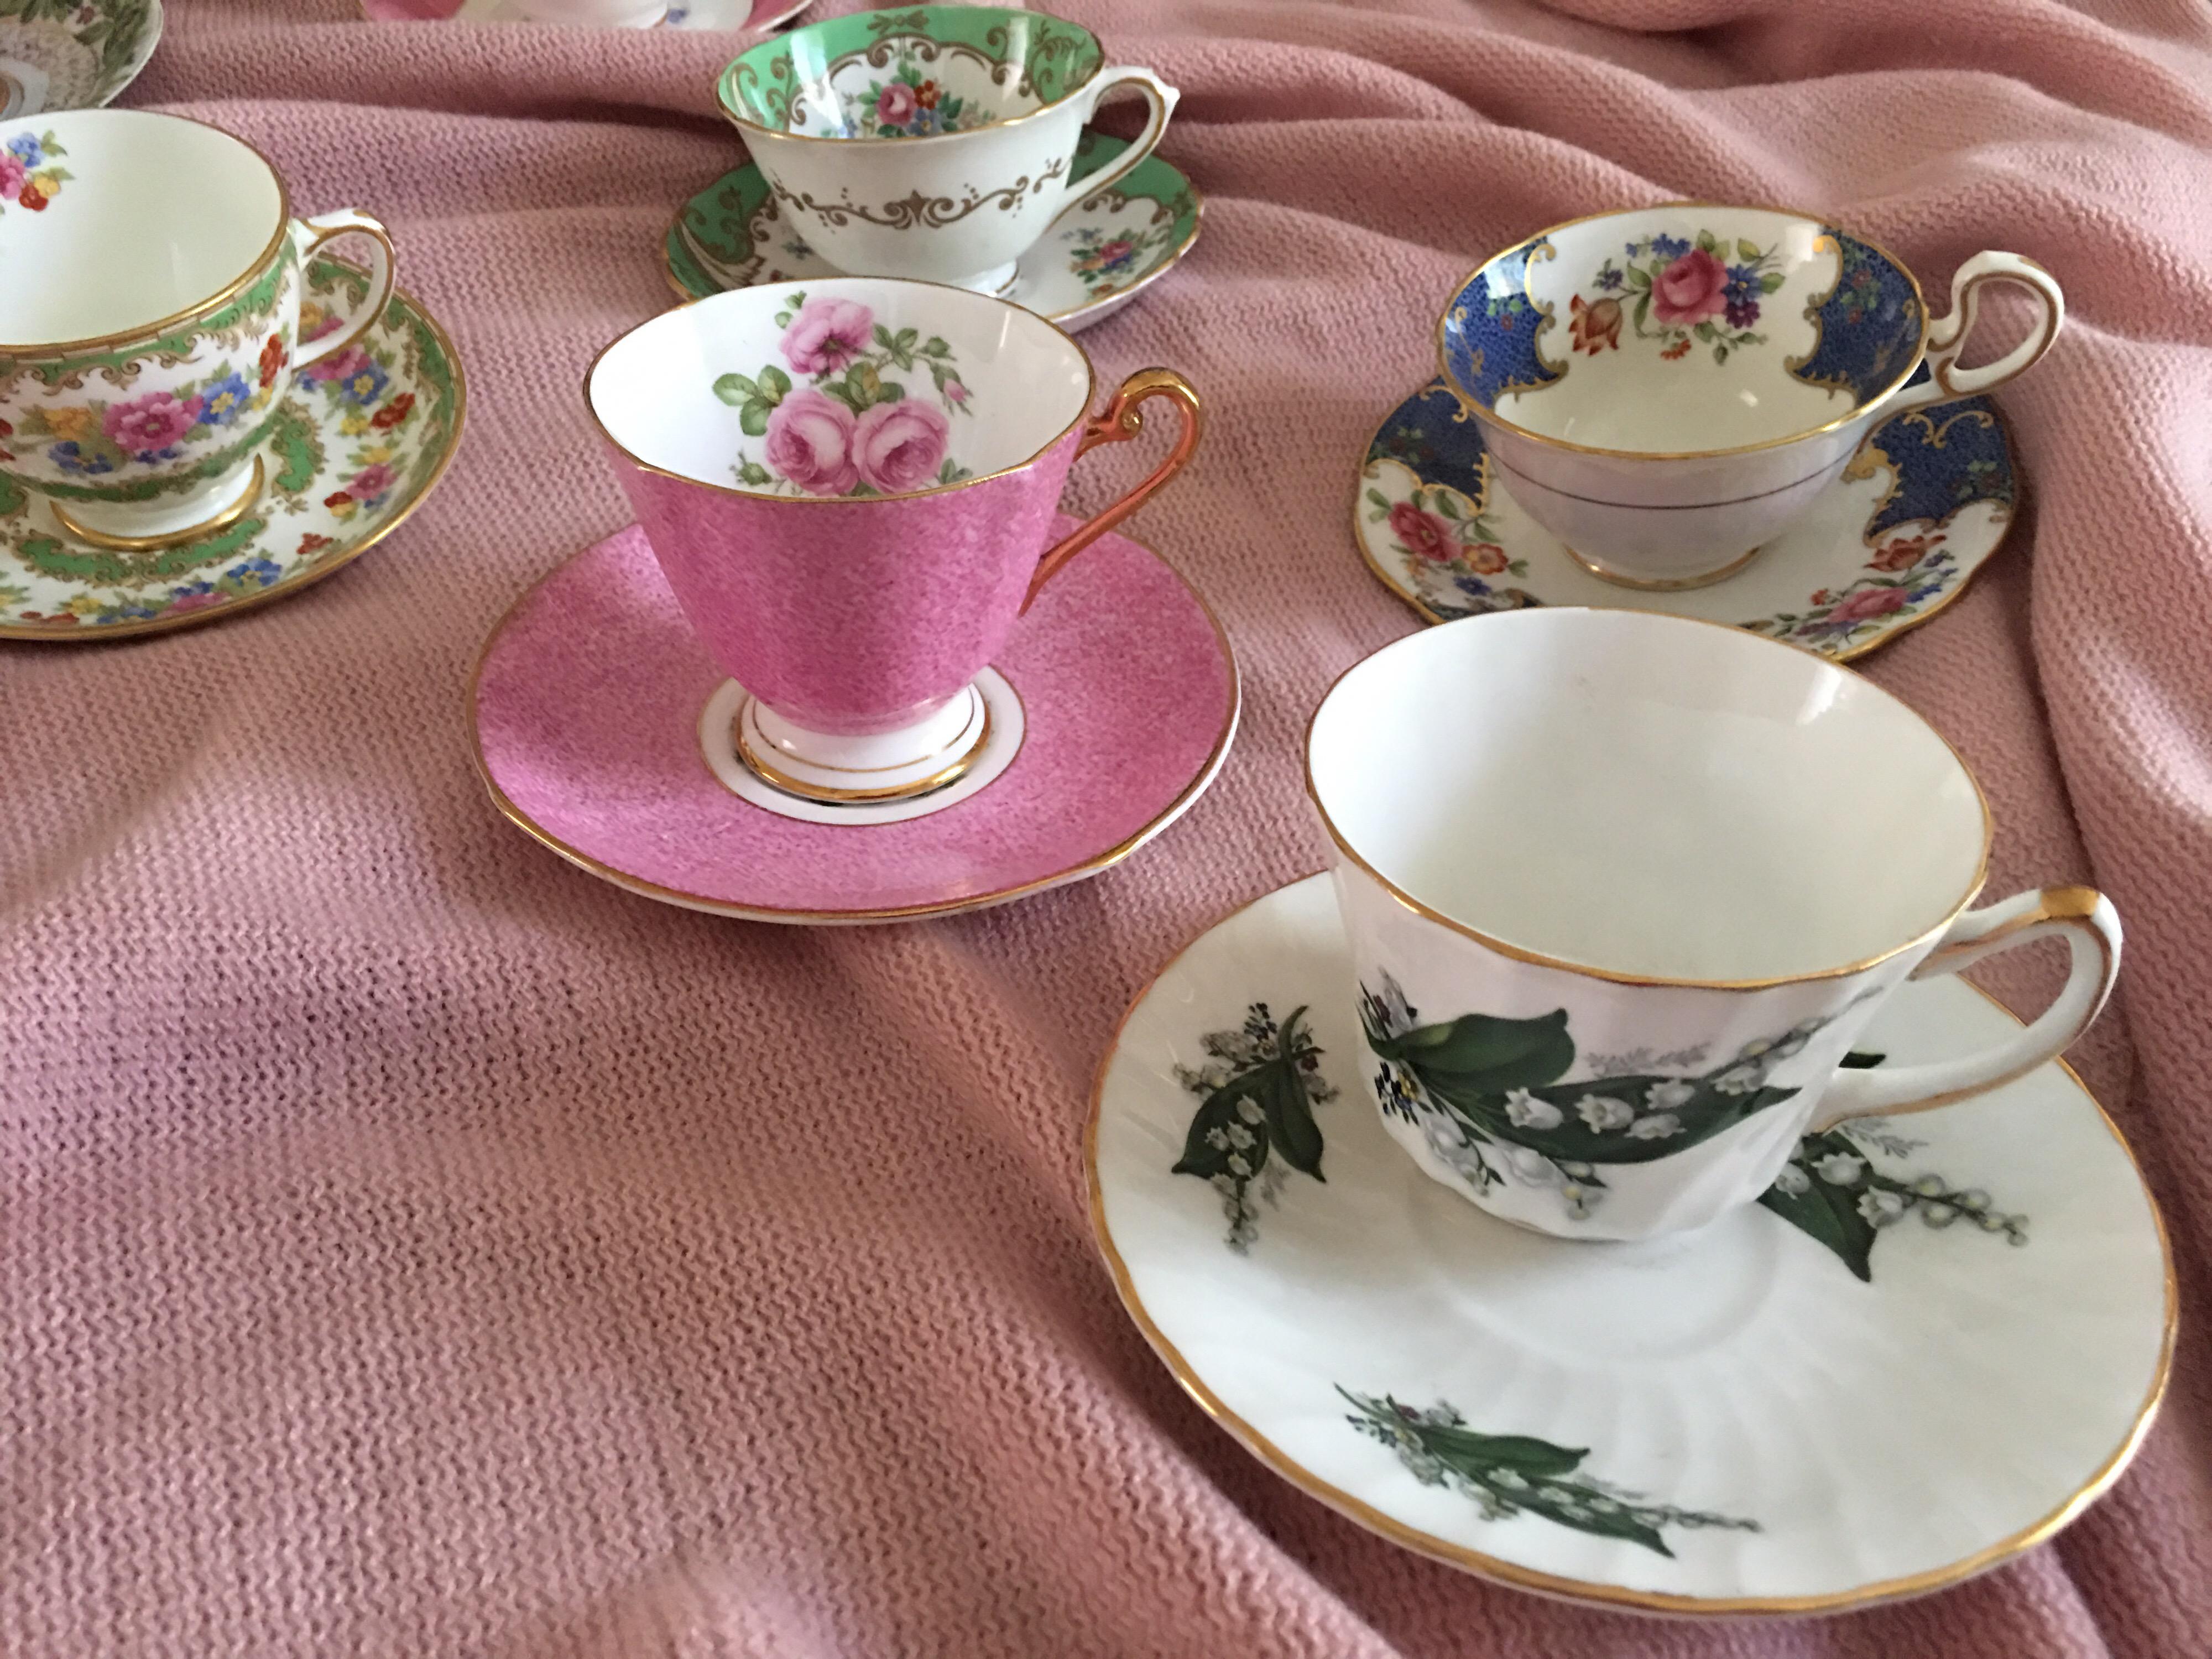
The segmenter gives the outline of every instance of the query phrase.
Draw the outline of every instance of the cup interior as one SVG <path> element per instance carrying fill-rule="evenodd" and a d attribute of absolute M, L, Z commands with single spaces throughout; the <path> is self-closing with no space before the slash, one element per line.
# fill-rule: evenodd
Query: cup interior
<path fill-rule="evenodd" d="M 1597 216 L 1545 232 L 1480 266 L 1449 302 L 1438 329 L 1445 374 L 1499 422 L 1528 434 L 1619 454 L 1681 455 L 1759 447 L 1809 434 L 1881 401 L 1909 377 L 1922 355 L 1925 306 L 1911 273 L 1880 248 L 1813 218 L 1771 210 L 1682 204 Z"/>
<path fill-rule="evenodd" d="M 1088 82 L 1103 64 L 1096 37 L 1075 24 L 1032 11 L 975 6 L 925 6 L 891 11 L 865 12 L 812 24 L 755 46 L 726 67 L 718 87 L 723 108 L 740 125 L 818 138 L 873 140 L 941 137 L 1012 120 L 1060 101 Z"/>
<path fill-rule="evenodd" d="M 1362 661 L 1340 679 L 1315 715 L 1309 735 L 1309 787 L 1340 845 L 1401 893 L 1464 927 L 1519 950 L 1603 973 L 1702 982 L 1771 980 L 1832 972 L 1893 952 L 1938 928 L 1972 899 L 1982 879 L 1990 823 L 1978 787 L 1950 746 L 1908 707 L 1869 681 L 1797 649 L 1723 626 L 1656 615 L 1561 608 L 1471 618 L 1413 635 Z"/>
<path fill-rule="evenodd" d="M 661 315 L 623 337 L 603 353 L 587 377 L 587 399 L 606 436 L 635 460 L 678 477 L 745 495 L 855 498 L 909 495 L 951 487 L 1027 464 L 1063 437 L 1087 410 L 1093 381 L 1088 359 L 1071 338 L 1031 312 L 1000 300 L 948 287 L 890 279 L 846 278 L 726 292 Z"/>
<path fill-rule="evenodd" d="M 0 216 L 0 265 L 9 274 L 0 292 L 0 350 L 30 351 L 94 339 L 161 321 L 211 300 L 258 267 L 286 227 L 289 210 L 283 183 L 270 165 L 246 143 L 211 126 L 155 112 L 104 109 L 42 115 L 0 124 L 0 173 L 18 185 L 15 199 Z M 21 210 L 31 191 L 41 204 L 34 211 Z"/>

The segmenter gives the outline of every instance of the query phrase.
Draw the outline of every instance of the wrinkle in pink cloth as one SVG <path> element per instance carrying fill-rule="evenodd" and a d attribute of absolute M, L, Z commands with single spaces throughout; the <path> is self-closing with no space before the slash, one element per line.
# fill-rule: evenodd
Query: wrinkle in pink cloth
<path fill-rule="evenodd" d="M 2212 1212 L 2212 22 L 2192 0 L 1568 0 L 1549 8 L 1510 0 L 1057 0 L 1185 93 L 1164 150 L 1206 194 L 1205 235 L 1175 275 L 1085 338 L 1103 382 L 1165 362 L 1201 387 L 1213 422 L 1194 465 L 1131 524 L 1205 589 L 1241 651 L 1248 702 L 1237 748 L 1213 792 L 1161 841 L 1109 875 L 980 916 L 870 932 L 782 931 L 696 916 L 615 891 L 525 841 L 492 811 L 469 765 L 462 694 L 480 641 L 516 595 L 629 517 L 577 393 L 590 355 L 668 301 L 654 250 L 677 205 L 738 159 L 709 91 L 729 36 L 360 22 L 349 0 L 171 0 L 167 38 L 126 101 L 216 120 L 276 158 L 303 212 L 358 204 L 393 225 L 402 281 L 452 328 L 472 383 L 465 447 L 445 483 L 402 532 L 330 582 L 237 622 L 114 647 L 0 650 L 0 1650 L 13 1659 L 177 1655 L 1201 1656 L 2172 1659 L 2212 1652 L 2212 1395 L 2202 1314 Z M 2173 1390 L 2134 1471 L 2054 1546 L 1942 1596 L 1821 1621 L 1650 1624 L 1492 1588 L 1376 1540 L 1267 1474 L 1185 1400 L 1121 1314 L 1088 1237 L 1079 1144 L 1092 1070 L 1127 999 L 1200 927 L 1326 857 L 1297 787 L 1304 718 L 1341 668 L 1415 624 L 1365 573 L 1349 538 L 1352 475 L 1376 421 L 1431 371 L 1433 312 L 1478 258 L 1542 226 L 1602 208 L 1679 196 L 1787 201 L 1827 212 L 1906 257 L 1933 295 L 1984 246 L 2034 255 L 2065 285 L 2070 326 L 2039 368 L 2002 394 L 2029 488 L 2009 548 L 1957 605 L 1868 665 L 1963 748 L 1999 818 L 1992 890 L 2093 878 L 2127 918 L 2123 996 L 2074 1058 L 2142 1154 L 2173 1231 L 2185 1305 Z M 1114 453 L 1074 478 L 1069 510 L 1095 511 L 1152 462 Z M 2057 965 L 2020 956 L 1992 969 L 1991 988 L 2025 1008 L 2051 991 Z M 1840 1422 L 1826 1457 L 1882 1425 Z"/>

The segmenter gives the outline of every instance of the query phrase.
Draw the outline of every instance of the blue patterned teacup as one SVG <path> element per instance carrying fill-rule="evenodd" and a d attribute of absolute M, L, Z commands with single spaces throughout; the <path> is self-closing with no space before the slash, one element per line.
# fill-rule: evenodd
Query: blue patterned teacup
<path fill-rule="evenodd" d="M 1882 249 L 1813 217 L 1771 209 L 1685 203 L 1596 215 L 1548 229 L 1488 259 L 1461 284 L 1438 323 L 1442 373 L 1483 434 L 1504 489 L 1595 574 L 1635 587 L 1698 586 L 1729 575 L 1801 514 L 1844 469 L 1872 423 L 1909 407 L 1986 392 L 2022 373 L 2048 349 L 2063 319 L 2063 295 L 2047 271 L 2022 256 L 1987 251 L 1959 267 L 1948 316 L 1932 322 L 1911 271 Z M 1983 285 L 2002 280 L 2031 289 L 2042 313 L 2027 339 L 1994 362 L 1971 369 L 1959 366 Z"/>

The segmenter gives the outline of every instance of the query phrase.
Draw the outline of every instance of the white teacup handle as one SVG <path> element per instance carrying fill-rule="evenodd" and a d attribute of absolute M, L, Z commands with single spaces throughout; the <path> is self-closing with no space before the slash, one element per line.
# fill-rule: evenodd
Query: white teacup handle
<path fill-rule="evenodd" d="M 2018 376 L 2039 359 L 2054 340 L 2063 321 L 2064 304 L 2059 284 L 2044 267 L 2024 256 L 1989 250 L 1966 261 L 1954 274 L 1949 313 L 1930 324 L 1927 336 L 1925 360 L 1931 378 L 1899 393 L 1888 406 L 1893 411 L 1985 392 Z M 1985 284 L 2008 282 L 2029 289 L 2040 301 L 2041 317 L 2028 337 L 1996 362 L 1977 368 L 1965 368 L 1957 364 L 1976 319 L 1979 291 Z"/>
<path fill-rule="evenodd" d="M 1808 1133 L 1849 1118 L 1917 1111 L 1948 1104 L 2008 1083 L 2054 1058 L 2075 1040 L 2102 1008 L 2116 978 L 2123 933 L 2117 912 L 2108 900 L 2091 888 L 2073 886 L 2032 890 L 1961 915 L 1912 975 L 1915 980 L 1957 972 L 1987 956 L 2051 934 L 2065 937 L 2071 951 L 2069 975 L 2061 992 L 2040 1017 L 2007 1040 L 1976 1054 L 1886 1071 L 1850 1070 L 1836 1074 Z"/>
<path fill-rule="evenodd" d="M 1111 66 L 1102 69 L 1095 78 L 1082 118 L 1087 125 L 1100 106 L 1113 92 L 1127 88 L 1138 91 L 1150 106 L 1146 126 L 1124 152 L 1106 167 L 1070 185 L 1068 193 L 1073 198 L 1086 198 L 1119 182 L 1150 155 L 1162 137 L 1180 96 L 1178 89 L 1167 84 L 1149 69 L 1133 66 Z"/>
<path fill-rule="evenodd" d="M 297 221 L 293 228 L 303 273 L 307 261 L 325 243 L 343 234 L 357 233 L 368 238 L 372 244 L 368 295 L 359 312 L 345 328 L 300 348 L 294 364 L 301 370 L 354 344 L 386 311 L 393 289 L 393 251 L 388 231 L 380 221 L 353 210 L 340 210 Z"/>

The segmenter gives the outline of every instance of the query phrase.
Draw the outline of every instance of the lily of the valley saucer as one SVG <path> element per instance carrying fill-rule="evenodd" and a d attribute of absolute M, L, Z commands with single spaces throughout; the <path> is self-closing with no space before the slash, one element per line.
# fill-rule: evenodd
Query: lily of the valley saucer
<path fill-rule="evenodd" d="M 1326 876 L 1283 888 L 1232 915 L 1189 945 L 1132 1007 L 1099 1074 L 1086 1149 L 1094 1224 L 1127 1309 L 1181 1382 L 1243 1446 L 1299 1488 L 1393 1541 L 1482 1576 L 1571 1599 L 1646 1611 L 1703 1614 L 1832 1611 L 1933 1590 L 1999 1564 L 2054 1534 L 2119 1476 L 2150 1422 L 2171 1363 L 2176 1290 L 2161 1221 L 2119 1134 L 2069 1071 L 2054 1062 L 1982 1097 L 1905 1119 L 1855 1120 L 1805 1139 L 1766 1197 L 1698 1231 L 1632 1244 L 1555 1240 L 1494 1219 L 1432 1180 L 1398 1147 L 1363 1098 L 1364 1048 L 1345 938 Z M 1904 985 L 1862 1037 L 1859 1064 L 1908 1065 L 1982 1049 L 2019 1024 L 1971 985 L 1947 977 Z"/>
<path fill-rule="evenodd" d="M 1073 331 L 1101 321 L 1167 271 L 1185 254 L 1198 235 L 1203 205 L 1196 191 L 1178 170 L 1154 155 L 1117 185 L 1078 202 L 1022 259 L 1006 297 Z M 678 298 L 688 301 L 732 289 L 828 276 L 838 274 L 790 227 L 757 169 L 749 162 L 719 179 L 685 204 L 664 238 L 662 254 L 669 281 Z M 1087 131 L 1079 145 L 1073 172 L 1078 182 L 1126 149 L 1125 140 Z"/>
<path fill-rule="evenodd" d="M 161 0 L 85 0 L 85 3 L 55 3 L 53 0 L 0 0 L 0 118 L 106 106 L 143 70 L 161 36 L 164 20 Z M 19 200 L 0 165 L 0 192 L 10 204 Z M 17 172 L 12 183 L 21 185 L 23 175 Z"/>
<path fill-rule="evenodd" d="M 974 793 L 940 811 L 890 823 L 865 806 L 841 820 L 828 808 L 808 822 L 761 806 L 738 791 L 744 772 L 728 762 L 727 722 L 741 700 L 685 620 L 641 530 L 634 527 L 574 556 L 521 599 L 486 643 L 472 687 L 471 715 L 479 769 L 499 810 L 532 837 L 580 867 L 630 891 L 692 908 L 753 921 L 817 924 L 885 921 L 981 908 L 1097 874 L 1133 853 L 1184 813 L 1216 776 L 1233 738 L 1239 703 L 1237 671 L 1224 634 L 1194 589 L 1148 548 L 1113 533 L 1102 537 L 1042 589 L 985 677 L 1017 702 L 1020 740 L 1009 764 Z"/>
<path fill-rule="evenodd" d="M 1740 572 L 1712 586 L 1674 592 L 1629 588 L 1592 574 L 1498 487 L 1480 429 L 1440 379 L 1410 397 L 1384 420 L 1370 445 L 1356 488 L 1353 531 L 1366 562 L 1389 587 L 1431 622 L 1535 605 L 1583 605 L 1654 611 L 1734 624 L 1844 660 L 1862 655 L 1931 617 L 1954 599 L 2001 545 L 2016 510 L 2019 483 L 2002 418 L 1988 398 L 1971 398 L 1903 412 L 1875 427 L 1836 484 Z"/>
<path fill-rule="evenodd" d="M 111 550 L 78 540 L 57 524 L 46 501 L 0 479 L 0 639 L 87 641 L 155 632 L 214 620 L 291 593 L 337 570 L 397 528 L 436 483 L 456 451 L 465 416 L 465 383 L 451 341 L 418 301 L 396 289 L 385 313 L 356 346 L 303 373 L 285 398 L 258 455 L 264 487 L 252 512 L 215 533 L 182 545 L 138 551 Z M 312 260 L 300 336 L 309 339 L 328 318 L 333 325 L 366 291 L 366 273 L 343 260 Z"/>
<path fill-rule="evenodd" d="M 673 0 L 653 27 L 695 31 L 767 31 L 790 21 L 807 9 L 813 0 Z M 532 21 L 514 0 L 360 0 L 363 15 L 372 21 L 455 21 L 483 23 L 520 23 Z"/>

